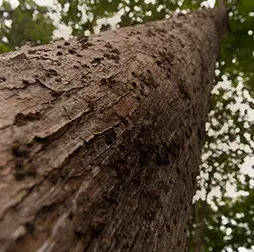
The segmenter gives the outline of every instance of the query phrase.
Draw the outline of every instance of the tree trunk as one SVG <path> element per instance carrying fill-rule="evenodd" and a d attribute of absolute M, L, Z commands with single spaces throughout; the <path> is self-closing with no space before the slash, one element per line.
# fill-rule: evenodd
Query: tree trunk
<path fill-rule="evenodd" d="M 214 9 L 176 16 L 171 19 L 108 32 L 80 40 L 58 41 L 49 45 L 37 47 L 24 46 L 20 51 L 2 55 L 0 59 L 0 203 L 0 251 L 50 252 L 57 251 L 184 251 L 185 246 L 188 211 L 195 189 L 196 177 L 200 160 L 201 142 L 214 72 L 214 65 L 218 56 L 219 42 L 226 26 L 226 10 Z"/>

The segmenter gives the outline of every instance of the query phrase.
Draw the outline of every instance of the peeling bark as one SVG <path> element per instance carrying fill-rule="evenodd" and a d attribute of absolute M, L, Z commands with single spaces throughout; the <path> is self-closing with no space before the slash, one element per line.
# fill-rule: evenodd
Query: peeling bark
<path fill-rule="evenodd" d="M 24 47 L 19 51 L 0 56 L 0 247 L 0 251 L 37 251 L 41 252 L 64 251 L 184 251 L 188 211 L 194 193 L 205 121 L 214 72 L 214 65 L 218 56 L 219 42 L 226 26 L 226 12 L 217 9 L 176 16 L 172 19 L 103 33 L 89 38 L 59 42 L 39 47 Z"/>

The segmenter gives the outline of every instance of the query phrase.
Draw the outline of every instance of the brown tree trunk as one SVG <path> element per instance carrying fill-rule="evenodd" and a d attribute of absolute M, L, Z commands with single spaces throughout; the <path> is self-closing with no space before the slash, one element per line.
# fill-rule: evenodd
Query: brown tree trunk
<path fill-rule="evenodd" d="M 220 38 L 226 27 L 226 12 L 218 9 L 177 16 L 170 20 L 151 23 L 104 33 L 87 39 L 73 40 L 67 42 L 61 41 L 48 45 L 34 48 L 24 47 L 20 51 L 2 55 L 0 61 L 0 251 L 50 252 L 57 251 L 184 251 L 188 210 L 195 192 L 195 183 L 200 159 L 201 141 L 214 72 L 214 65 L 218 56 Z"/>

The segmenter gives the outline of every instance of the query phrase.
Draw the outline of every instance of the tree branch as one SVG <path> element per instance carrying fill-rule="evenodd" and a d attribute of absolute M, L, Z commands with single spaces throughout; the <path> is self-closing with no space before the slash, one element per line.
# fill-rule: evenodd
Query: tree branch
<path fill-rule="evenodd" d="M 234 6 L 236 6 L 238 4 L 238 0 L 232 0 L 232 3 L 228 6 L 226 6 L 226 0 L 218 0 L 219 8 L 222 9 L 226 9 L 228 13 L 229 12 L 230 12 Z"/>
<path fill-rule="evenodd" d="M 226 5 L 225 0 L 218 0 L 219 8 L 224 9 L 226 8 Z"/>

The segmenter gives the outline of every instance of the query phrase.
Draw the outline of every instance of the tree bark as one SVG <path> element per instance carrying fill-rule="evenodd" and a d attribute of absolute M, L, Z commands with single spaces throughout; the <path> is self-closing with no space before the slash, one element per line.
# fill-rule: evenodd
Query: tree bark
<path fill-rule="evenodd" d="M 200 158 L 205 121 L 214 72 L 214 65 L 218 56 L 220 39 L 226 28 L 226 10 L 214 9 L 178 15 L 171 19 L 108 32 L 79 40 L 59 41 L 45 46 L 35 47 L 25 46 L 19 51 L 0 56 L 0 211 L 0 251 L 37 251 L 41 252 L 62 251 L 185 251 L 186 225 L 189 207 L 193 197 Z"/>

